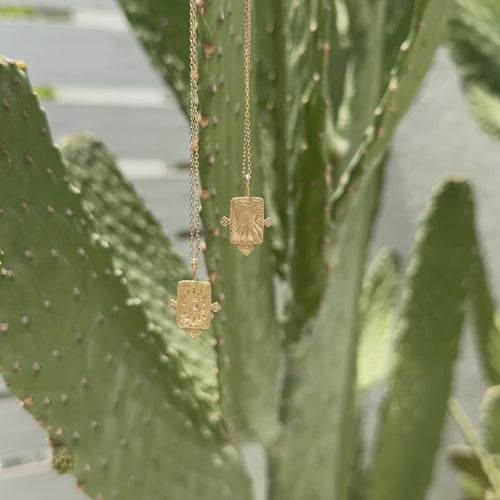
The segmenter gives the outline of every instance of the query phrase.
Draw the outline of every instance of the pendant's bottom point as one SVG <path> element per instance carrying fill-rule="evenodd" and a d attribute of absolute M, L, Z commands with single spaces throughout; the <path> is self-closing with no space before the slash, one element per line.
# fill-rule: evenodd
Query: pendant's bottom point
<path fill-rule="evenodd" d="M 253 251 L 254 250 L 254 246 L 251 244 L 240 244 L 238 247 L 239 251 L 246 256 L 250 255 Z"/>
<path fill-rule="evenodd" d="M 192 340 L 196 339 L 202 334 L 202 330 L 200 329 L 186 329 L 186 332 Z"/>

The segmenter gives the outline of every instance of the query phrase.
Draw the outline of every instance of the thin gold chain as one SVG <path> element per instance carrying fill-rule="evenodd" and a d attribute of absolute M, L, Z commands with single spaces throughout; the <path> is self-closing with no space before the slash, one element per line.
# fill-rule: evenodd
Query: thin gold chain
<path fill-rule="evenodd" d="M 251 176 L 251 136 L 250 113 L 250 84 L 251 62 L 251 48 L 252 14 L 252 4 L 251 0 L 245 0 L 244 5 L 244 95 L 244 134 L 243 157 L 243 163 L 242 174 L 246 180 L 247 188 L 247 196 L 248 194 L 249 184 Z"/>
<path fill-rule="evenodd" d="M 199 168 L 199 117 L 198 76 L 197 39 L 197 9 L 196 0 L 190 0 L 190 97 L 190 257 L 193 274 L 193 280 L 197 280 L 197 271 L 199 262 L 200 248 L 200 191 Z"/>

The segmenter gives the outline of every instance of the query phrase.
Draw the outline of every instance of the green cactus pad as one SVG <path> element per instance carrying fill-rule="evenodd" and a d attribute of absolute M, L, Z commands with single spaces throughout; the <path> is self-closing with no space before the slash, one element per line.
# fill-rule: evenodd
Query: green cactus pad
<path fill-rule="evenodd" d="M 484 472 L 480 461 L 473 451 L 469 446 L 461 445 L 448 448 L 448 457 L 450 462 L 457 468 L 468 475 L 476 478 L 478 482 L 482 482 L 485 488 L 489 485 L 487 476 Z"/>
<path fill-rule="evenodd" d="M 336 181 L 351 161 L 359 146 L 363 141 L 366 129 L 372 124 L 374 111 L 386 91 L 391 72 L 398 56 L 399 49 L 409 32 L 415 0 L 391 0 L 380 2 L 361 0 L 344 2 L 347 15 L 346 38 L 342 43 L 344 50 L 348 47 L 347 53 L 349 58 L 343 82 L 343 91 L 337 119 L 338 132 L 345 141 L 347 150 L 342 156 L 341 166 L 335 176 Z M 334 50 L 332 56 L 332 71 L 337 72 L 340 65 L 342 75 L 343 66 Z M 341 18 L 342 9 L 338 7 L 337 17 Z M 337 30 L 342 33 L 341 24 L 337 24 Z"/>
<path fill-rule="evenodd" d="M 271 491 L 271 499 L 301 500 L 311 498 L 340 500 L 346 497 L 355 439 L 355 423 L 356 362 L 358 339 L 358 307 L 371 226 L 378 198 L 382 168 L 371 170 L 349 199 L 349 207 L 342 222 L 336 227 L 336 236 L 328 253 L 331 257 L 329 282 L 323 304 L 308 336 L 297 344 L 295 357 L 289 366 L 289 400 L 283 401 L 287 408 L 287 424 L 284 431 L 282 449 L 275 463 L 277 479 Z M 334 373 L 343 373 L 338 378 Z"/>
<path fill-rule="evenodd" d="M 285 107 L 281 104 L 286 100 L 286 65 L 283 57 L 286 41 L 283 35 L 285 24 L 281 3 L 277 2 L 254 2 L 253 23 L 253 72 L 255 76 L 253 91 L 255 97 L 253 139 L 253 148 L 257 155 L 259 168 L 263 170 L 265 180 L 262 193 L 266 201 L 267 212 L 274 222 L 272 231 L 268 236 L 276 263 L 274 268 L 282 279 L 287 275 L 287 246 L 290 228 L 289 211 L 288 166 L 288 155 L 285 138 L 287 127 L 287 115 Z"/>
<path fill-rule="evenodd" d="M 450 413 L 466 441 L 470 445 L 469 449 L 479 464 L 482 472 L 476 472 L 477 462 L 472 470 L 472 461 L 470 457 L 467 460 L 469 468 L 466 472 L 463 478 L 463 486 L 466 497 L 476 498 L 473 495 L 480 495 L 482 488 L 485 500 L 495 500 L 500 497 L 500 456 L 492 453 L 485 449 L 479 438 L 473 425 L 460 404 L 457 400 L 450 398 L 449 405 L 449 409 Z M 491 394 L 488 390 L 483 405 L 482 423 L 487 428 L 483 430 L 487 440 L 493 440 L 493 447 L 497 436 L 494 435 L 488 436 L 489 431 L 498 434 L 498 423 L 491 420 L 497 416 L 497 401 L 498 393 L 496 386 Z M 459 466 L 463 466 L 465 462 L 463 456 Z"/>
<path fill-rule="evenodd" d="M 470 186 L 463 179 L 445 181 L 434 193 L 429 204 L 417 238 L 408 270 L 393 365 L 390 373 L 387 398 L 382 411 L 367 495 L 367 500 L 380 500 L 390 498 L 404 498 L 408 500 L 422 500 L 430 481 L 446 409 L 446 403 L 450 392 L 453 369 L 464 319 L 464 304 L 467 292 L 467 280 L 472 260 L 475 238 L 473 226 L 473 204 Z"/>
<path fill-rule="evenodd" d="M 330 222 L 328 203 L 331 192 L 333 161 L 336 137 L 332 132 L 334 117 L 334 110 L 331 104 L 331 93 L 336 91 L 343 73 L 343 63 L 339 64 L 335 73 L 332 67 L 333 57 L 339 55 L 340 62 L 345 56 L 339 48 L 339 40 L 335 29 L 336 9 L 327 9 L 328 2 L 321 0 L 311 3 L 306 10 L 293 3 L 283 10 L 285 43 L 287 48 L 283 54 L 286 79 L 286 102 L 278 104 L 286 109 L 287 176 L 278 181 L 289 187 L 289 210 L 293 215 L 293 224 L 290 229 L 289 254 L 289 281 L 292 295 L 287 310 L 288 319 L 286 333 L 289 342 L 296 342 L 303 335 L 308 319 L 315 315 L 318 310 L 324 291 L 326 280 L 327 260 L 325 256 L 326 238 Z"/>
<path fill-rule="evenodd" d="M 470 307 L 472 315 L 477 347 L 481 358 L 483 371 L 490 384 L 494 385 L 500 383 L 500 328 L 494 302 L 490 291 L 485 268 L 483 262 L 479 245 L 476 244 L 473 265 L 471 269 L 470 288 L 471 288 L 470 299 Z"/>
<path fill-rule="evenodd" d="M 243 55 L 242 51 L 243 3 L 216 0 L 199 3 L 201 136 L 201 175 L 204 197 L 202 216 L 208 249 L 206 259 L 216 295 L 225 300 L 224 311 L 213 324 L 219 340 L 219 375 L 223 408 L 229 427 L 239 438 L 273 440 L 280 427 L 276 420 L 280 371 L 280 337 L 292 343 L 300 339 L 320 306 L 327 282 L 328 242 L 333 230 L 331 222 L 340 207 L 330 210 L 330 201 L 346 162 L 357 149 L 383 92 L 387 96 L 377 117 L 377 130 L 369 133 L 371 147 L 379 148 L 368 164 L 375 165 L 385 150 L 392 132 L 413 99 L 436 49 L 449 0 L 369 2 L 365 0 L 355 3 L 320 0 L 310 5 L 306 11 L 294 3 L 254 2 L 254 28 L 252 70 L 253 164 L 252 194 L 266 196 L 267 213 L 275 217 L 275 227 L 267 233 L 265 243 L 244 263 L 235 248 L 227 247 L 227 233 L 219 227 L 220 216 L 227 215 L 230 197 L 243 194 L 241 171 L 243 118 Z M 186 5 L 178 10 L 157 0 L 122 0 L 123 7 L 154 64 L 164 76 L 170 74 L 172 61 L 186 61 L 186 54 L 175 43 L 168 44 L 160 19 L 168 26 L 186 25 L 184 33 L 179 30 L 176 35 L 188 46 Z M 272 273 L 285 279 L 284 330 L 276 320 Z M 240 289 L 259 275 L 260 287 L 242 296 Z M 187 96 L 187 73 L 183 72 L 184 83 L 177 88 Z M 408 43 L 398 50 L 412 25 Z M 341 190 L 357 183 L 343 182 Z M 396 68 L 389 75 L 397 57 Z M 386 93 L 388 79 L 392 83 Z"/>
<path fill-rule="evenodd" d="M 488 475 L 484 471 L 482 462 L 471 447 L 465 446 L 453 446 L 448 451 L 449 461 L 458 469 L 462 472 L 461 479 L 461 487 L 463 494 L 465 500 L 496 500 Z"/>
<path fill-rule="evenodd" d="M 268 442 L 276 438 L 279 431 L 278 413 L 280 364 L 280 326 L 276 318 L 273 276 L 276 265 L 270 254 L 270 242 L 283 246 L 266 231 L 264 244 L 258 246 L 248 258 L 243 258 L 235 246 L 229 245 L 227 230 L 220 226 L 221 216 L 228 216 L 231 197 L 244 195 L 244 182 L 241 172 L 243 148 L 243 4 L 221 0 L 209 2 L 200 2 L 198 16 L 200 49 L 199 53 L 200 117 L 200 172 L 203 199 L 202 218 L 207 249 L 205 258 L 215 298 L 224 307 L 211 326 L 217 338 L 218 373 L 221 390 L 221 402 L 228 428 L 237 439 Z M 158 0 L 123 0 L 122 4 L 138 36 L 161 74 L 168 76 L 170 69 L 164 62 L 184 60 L 184 53 L 177 45 L 164 43 L 157 45 L 156 40 L 164 38 L 164 30 L 155 18 L 160 19 L 172 26 L 179 26 L 184 22 L 185 31 L 176 33 L 178 43 L 188 47 L 187 1 L 180 8 Z M 254 151 L 251 195 L 256 196 L 263 195 L 263 158 Z M 184 78 L 184 101 L 188 99 L 186 72 Z M 253 130 L 256 139 L 258 126 L 254 121 Z M 256 74 L 252 73 L 252 86 L 254 90 Z M 266 216 L 271 203 L 266 200 Z M 241 70 L 241 77 L 235 76 Z"/>
<path fill-rule="evenodd" d="M 500 3 L 496 0 L 456 0 L 448 24 L 448 46 L 453 57 L 463 78 L 465 94 L 471 112 L 483 131 L 498 139 L 500 138 L 500 39 L 498 35 L 498 27 L 500 23 Z"/>
<path fill-rule="evenodd" d="M 279 403 L 280 351 L 280 326 L 276 316 L 273 276 L 274 272 L 273 261 L 270 257 L 270 229 L 266 229 L 263 244 L 256 246 L 250 257 L 243 257 L 235 245 L 230 245 L 228 230 L 219 225 L 221 217 L 229 215 L 231 197 L 244 195 L 244 180 L 241 173 L 243 142 L 243 108 L 244 96 L 243 79 L 238 77 L 238 70 L 243 76 L 243 2 L 229 2 L 218 0 L 205 3 L 205 9 L 200 18 L 202 52 L 200 62 L 200 100 L 202 120 L 200 133 L 202 165 L 200 175 L 206 198 L 203 203 L 202 218 L 207 248 L 205 255 L 208 272 L 212 276 L 215 298 L 224 306 L 214 322 L 218 343 L 217 349 L 222 408 L 229 430 L 240 440 L 267 442 L 274 440 L 279 432 L 278 409 Z M 263 174 L 258 154 L 255 149 L 250 196 L 262 196 Z M 253 73 L 252 84 L 256 81 Z"/>
<path fill-rule="evenodd" d="M 172 349 L 178 353 L 179 371 L 192 381 L 199 400 L 205 400 L 212 408 L 212 412 L 219 411 L 217 403 L 218 393 L 215 353 L 212 346 L 213 338 L 208 332 L 194 343 L 176 324 L 175 315 L 167 307 L 168 300 L 176 296 L 178 280 L 188 279 L 189 274 L 185 264 L 173 249 L 169 240 L 163 233 L 158 222 L 145 206 L 143 202 L 130 183 L 126 181 L 116 165 L 114 157 L 99 140 L 87 135 L 78 135 L 68 140 L 62 147 L 62 156 L 67 167 L 69 180 L 81 190 L 84 208 L 93 218 L 98 232 L 112 246 L 113 266 L 123 271 L 127 278 L 126 283 L 131 295 L 141 302 L 150 321 L 149 330 L 157 332 L 165 343 L 165 350 Z"/>
<path fill-rule="evenodd" d="M 365 498 L 366 478 L 366 468 L 365 464 L 366 446 L 364 438 L 363 426 L 364 422 L 364 418 L 362 405 L 358 405 L 354 417 L 355 421 L 354 430 L 353 451 L 351 453 L 351 466 L 349 472 L 349 478 L 347 498 L 350 500 L 362 500 Z"/>
<path fill-rule="evenodd" d="M 412 18 L 415 12 L 415 5 L 418 0 L 388 0 L 386 3 L 386 11 L 385 40 L 384 63 L 383 67 L 386 80 L 385 80 L 383 92 L 385 92 L 387 81 L 390 77 L 391 72 L 399 54 L 401 43 L 407 38 L 412 22 Z"/>
<path fill-rule="evenodd" d="M 476 479 L 475 477 L 464 474 L 462 478 L 460 483 L 462 494 L 462 500 L 497 500 L 497 498 L 491 490 L 481 482 Z"/>
<path fill-rule="evenodd" d="M 481 422 L 483 434 L 483 438 L 486 449 L 489 453 L 498 455 L 500 459 L 500 385 L 487 388 L 482 408 Z"/>
<path fill-rule="evenodd" d="M 398 57 L 392 71 L 386 91 L 374 114 L 373 126 L 367 130 L 365 141 L 361 145 L 342 178 L 333 196 L 334 210 L 342 210 L 342 200 L 348 196 L 349 189 L 365 171 L 378 163 L 384 154 L 397 126 L 409 108 L 419 90 L 441 40 L 449 7 L 453 0 L 419 0 L 415 4 L 410 31 L 406 40 L 401 44 Z"/>
<path fill-rule="evenodd" d="M 0 207 L 1 247 L 4 252 L 0 276 L 0 369 L 7 383 L 26 408 L 49 433 L 52 445 L 65 447 L 71 454 L 74 473 L 83 489 L 93 498 L 150 499 L 173 498 L 249 498 L 250 487 L 238 455 L 225 439 L 221 422 L 213 421 L 191 390 L 191 384 L 178 369 L 177 352 L 172 349 L 165 351 L 156 333 L 148 330 L 148 319 L 125 285 L 126 277 L 114 267 L 109 243 L 99 235 L 92 220 L 84 210 L 78 187 L 70 182 L 58 150 L 52 144 L 46 120 L 24 71 L 2 58 L 0 62 L 0 92 L 3 101 L 0 107 Z"/>
<path fill-rule="evenodd" d="M 387 249 L 382 249 L 377 255 L 363 284 L 362 294 L 360 298 L 360 341 L 358 354 L 357 375 L 358 388 L 365 390 L 384 379 L 387 375 L 393 348 L 393 330 L 400 285 L 400 275 L 394 255 Z"/>

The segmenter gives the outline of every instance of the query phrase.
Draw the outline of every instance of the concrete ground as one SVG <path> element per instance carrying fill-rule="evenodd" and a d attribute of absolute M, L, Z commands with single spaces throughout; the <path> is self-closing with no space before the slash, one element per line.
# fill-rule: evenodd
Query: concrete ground
<path fill-rule="evenodd" d="M 57 7 L 58 21 L 54 17 L 30 21 L 0 22 L 0 53 L 8 57 L 27 61 L 33 85 L 56 87 L 59 101 L 45 103 L 54 136 L 58 141 L 69 133 L 88 129 L 103 139 L 119 158 L 125 171 L 170 234 L 181 252 L 186 255 L 187 243 L 180 235 L 187 227 L 188 189 L 187 172 L 178 166 L 187 161 L 188 128 L 173 99 L 150 67 L 113 0 L 22 0 L 14 3 Z M 475 187 L 478 203 L 478 223 L 496 293 L 500 293 L 500 230 L 496 221 L 500 210 L 500 199 L 497 188 L 500 184 L 500 144 L 483 136 L 467 113 L 456 72 L 446 52 L 441 50 L 427 79 L 424 89 L 396 135 L 389 164 L 383 200 L 372 247 L 372 255 L 382 246 L 391 246 L 407 261 L 422 209 L 432 187 L 445 173 L 461 173 L 471 179 Z M 48 468 L 46 435 L 21 408 L 19 402 L 0 384 L 0 494 L 1 500 L 25 500 L 32 497 L 41 500 L 82 500 L 86 497 L 75 489 L 72 476 L 58 477 Z M 484 388 L 473 354 L 471 342 L 466 340 L 457 372 L 456 393 L 471 416 L 476 417 Z M 457 475 L 448 467 L 442 450 L 429 500 L 459 500 Z M 453 425 L 447 423 L 442 449 L 462 441 Z M 373 424 L 376 403 L 381 395 L 374 393 L 367 411 Z M 263 482 L 258 480 L 256 498 L 264 500 Z M 249 449 L 250 461 L 258 468 L 258 453 Z M 13 3 L 0 0 L 0 5 Z"/>

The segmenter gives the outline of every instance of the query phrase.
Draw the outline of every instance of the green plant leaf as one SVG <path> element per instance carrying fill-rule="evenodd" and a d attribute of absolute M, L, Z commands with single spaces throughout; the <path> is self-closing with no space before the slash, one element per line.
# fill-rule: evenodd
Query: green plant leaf
<path fill-rule="evenodd" d="M 377 255 L 363 284 L 363 288 L 360 300 L 360 323 L 359 327 L 360 333 L 360 343 L 358 349 L 357 380 L 358 388 L 364 390 L 385 379 L 389 369 L 393 346 L 393 328 L 396 315 L 396 307 L 399 297 L 400 275 L 394 255 L 387 249 L 382 249 Z"/>
<path fill-rule="evenodd" d="M 500 138 L 500 33 L 498 29 L 500 22 L 500 3 L 496 0 L 455 0 L 455 4 L 450 16 L 448 27 L 448 44 L 452 56 L 463 78 L 465 94 L 469 105 L 469 109 L 483 131 L 496 138 Z"/>
<path fill-rule="evenodd" d="M 109 243 L 98 234 L 93 221 L 84 210 L 79 189 L 70 182 L 60 154 L 52 142 L 44 114 L 24 72 L 13 63 L 0 57 L 0 218 L 2 258 L 0 273 L 0 370 L 10 388 L 21 400 L 24 406 L 49 433 L 52 445 L 58 447 L 54 464 L 70 468 L 87 494 L 93 498 L 151 499 L 172 498 L 250 498 L 250 485 L 239 456 L 228 442 L 220 419 L 215 420 L 198 401 L 189 381 L 183 375 L 177 351 L 165 350 L 156 333 L 148 330 L 148 318 L 125 284 L 126 276 L 114 267 Z"/>
<path fill-rule="evenodd" d="M 470 186 L 462 179 L 444 181 L 434 193 L 428 206 L 416 241 L 408 271 L 398 329 L 396 348 L 388 384 L 388 393 L 383 406 L 367 494 L 367 500 L 380 500 L 390 498 L 404 498 L 408 500 L 423 500 L 430 481 L 451 386 L 453 369 L 464 318 L 464 305 L 474 245 L 473 204 Z"/>

